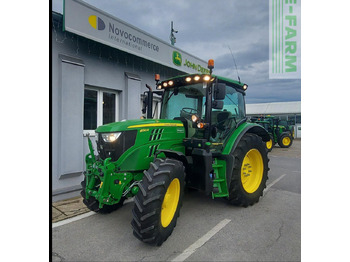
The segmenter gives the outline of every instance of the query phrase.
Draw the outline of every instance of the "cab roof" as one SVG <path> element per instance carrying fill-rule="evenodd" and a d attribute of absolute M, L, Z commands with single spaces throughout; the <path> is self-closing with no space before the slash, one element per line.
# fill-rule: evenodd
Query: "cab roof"
<path fill-rule="evenodd" d="M 204 76 L 211 76 L 208 74 L 184 74 L 186 75 L 182 75 L 176 76 L 162 81 L 157 85 L 161 85 L 163 89 L 163 83 L 171 81 L 174 81 L 175 85 L 182 84 L 192 84 L 195 82 L 186 82 L 185 78 L 189 77 L 194 78 L 192 77 L 198 76 L 201 78 L 206 77 Z M 211 75 L 212 82 L 216 78 L 220 81 L 218 82 L 224 83 L 229 86 L 245 91 L 243 88 L 244 83 L 239 82 L 239 81 L 228 78 L 215 75 Z M 200 81 L 198 82 L 203 82 L 204 80 Z"/>

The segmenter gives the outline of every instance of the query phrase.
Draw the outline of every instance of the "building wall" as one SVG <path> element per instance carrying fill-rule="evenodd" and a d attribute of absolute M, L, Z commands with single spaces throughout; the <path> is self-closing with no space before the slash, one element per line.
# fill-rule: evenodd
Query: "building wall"
<path fill-rule="evenodd" d="M 53 14 L 52 29 L 52 84 L 51 88 L 52 114 L 52 187 L 53 201 L 63 199 L 74 195 L 78 195 L 83 177 L 82 172 L 85 167 L 84 159 L 88 151 L 87 138 L 83 133 L 84 111 L 84 89 L 88 87 L 103 91 L 115 92 L 117 99 L 117 113 L 116 120 L 140 118 L 141 114 L 141 95 L 146 89 L 145 84 L 154 85 L 154 74 L 159 73 L 163 79 L 184 73 L 123 52 L 93 41 L 62 30 L 62 15 Z"/>
<path fill-rule="evenodd" d="M 289 122 L 294 125 L 295 137 L 297 138 L 301 138 L 301 101 L 295 101 L 293 102 L 280 102 L 270 103 L 248 104 L 246 106 L 247 116 L 248 118 L 258 116 L 263 116 L 272 115 L 279 118 L 281 120 L 285 120 Z"/>

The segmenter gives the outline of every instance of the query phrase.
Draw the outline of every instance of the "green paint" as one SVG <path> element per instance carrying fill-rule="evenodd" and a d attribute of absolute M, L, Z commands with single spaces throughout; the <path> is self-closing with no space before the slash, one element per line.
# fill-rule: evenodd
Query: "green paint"
<path fill-rule="evenodd" d="M 144 170 L 150 169 L 150 163 L 154 161 L 155 155 L 160 150 L 170 150 L 191 157 L 192 146 L 186 149 L 184 141 L 186 138 L 186 133 L 184 125 L 180 120 L 164 119 L 139 119 L 112 123 L 100 126 L 96 129 L 96 133 L 99 140 L 97 147 L 102 156 L 96 157 L 90 138 L 88 138 L 88 144 L 90 152 L 85 156 L 86 168 L 86 198 L 94 197 L 99 203 L 100 209 L 105 205 L 111 205 L 119 203 L 122 197 L 126 198 L 135 196 L 139 191 L 138 183 L 144 178 Z M 200 150 L 209 150 L 224 154 L 230 154 L 234 145 L 241 137 L 243 131 L 248 127 L 253 127 L 258 125 L 251 123 L 243 123 L 236 128 L 236 123 L 232 120 L 230 124 L 232 131 L 225 133 L 225 137 L 218 140 L 210 141 L 206 139 L 193 144 L 197 146 Z M 213 157 L 212 171 L 215 175 L 213 182 L 213 186 L 216 190 L 212 194 L 212 198 L 223 197 L 228 197 L 228 187 L 229 183 L 226 180 L 226 164 L 225 160 Z M 242 94 L 244 84 L 235 80 L 213 75 L 214 80 L 226 84 L 229 88 L 233 88 L 241 92 L 237 92 L 243 100 L 243 107 L 236 110 L 244 110 L 244 97 Z M 121 133 L 117 140 L 109 143 L 100 141 L 103 137 L 98 134 L 107 133 L 113 133 L 117 131 Z M 175 77 L 164 81 L 175 80 L 176 85 L 189 85 L 184 79 L 188 76 L 194 76 L 199 74 L 193 74 Z M 191 138 L 203 139 L 203 130 L 196 128 L 191 125 L 196 131 L 191 133 Z M 156 156 L 159 158 L 165 158 L 165 154 L 161 153 Z M 174 86 L 168 88 L 165 92 L 172 92 Z M 199 101 L 205 101 L 205 97 L 202 93 Z M 113 152 L 117 151 L 121 153 L 117 157 Z M 236 111 L 237 115 L 244 115 L 244 111 L 239 113 Z M 190 169 L 186 173 L 187 176 L 191 176 Z M 194 169 L 196 163 L 190 162 Z M 192 106 L 184 104 L 183 108 Z M 169 104 L 173 100 L 169 100 Z"/>

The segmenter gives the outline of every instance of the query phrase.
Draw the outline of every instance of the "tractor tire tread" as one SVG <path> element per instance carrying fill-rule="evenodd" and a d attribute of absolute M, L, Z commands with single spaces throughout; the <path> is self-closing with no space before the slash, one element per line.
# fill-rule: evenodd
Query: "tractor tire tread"
<path fill-rule="evenodd" d="M 149 169 L 143 173 L 146 174 L 139 185 L 139 193 L 135 196 L 134 201 L 135 203 L 132 212 L 132 219 L 131 223 L 133 230 L 133 235 L 140 240 L 148 244 L 160 246 L 171 234 L 176 224 L 176 220 L 179 215 L 180 209 L 182 205 L 182 200 L 184 185 L 184 175 L 183 163 L 177 160 L 166 158 L 165 160 L 161 159 L 155 159 L 150 165 Z M 163 228 L 160 220 L 161 208 L 164 196 L 170 183 L 175 177 L 182 181 L 180 183 L 180 195 L 177 209 L 171 222 L 166 228 Z"/>
<path fill-rule="evenodd" d="M 269 160 L 267 154 L 266 146 L 260 137 L 252 133 L 248 133 L 243 136 L 241 140 L 238 144 L 234 152 L 232 152 L 234 159 L 234 166 L 230 183 L 229 190 L 229 195 L 228 199 L 229 203 L 237 206 L 246 207 L 250 206 L 258 202 L 260 197 L 263 195 L 263 191 L 266 187 L 266 182 L 268 178 L 267 174 L 269 169 L 268 164 Z M 241 180 L 241 166 L 246 153 L 253 148 L 257 149 L 261 153 L 263 161 L 264 166 L 263 171 L 263 175 L 262 180 L 258 189 L 254 192 L 250 194 L 246 192 L 243 188 Z"/>

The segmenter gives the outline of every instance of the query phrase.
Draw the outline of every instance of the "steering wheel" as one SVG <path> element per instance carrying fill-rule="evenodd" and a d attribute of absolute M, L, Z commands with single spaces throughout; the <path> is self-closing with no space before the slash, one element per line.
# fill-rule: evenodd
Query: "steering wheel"
<path fill-rule="evenodd" d="M 199 116 L 199 110 L 192 108 L 185 107 L 183 108 L 182 108 L 180 112 L 180 116 L 190 119 L 192 118 L 190 117 L 194 114 L 197 114 L 195 115 Z"/>

